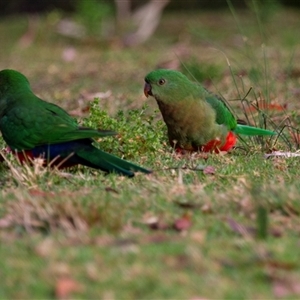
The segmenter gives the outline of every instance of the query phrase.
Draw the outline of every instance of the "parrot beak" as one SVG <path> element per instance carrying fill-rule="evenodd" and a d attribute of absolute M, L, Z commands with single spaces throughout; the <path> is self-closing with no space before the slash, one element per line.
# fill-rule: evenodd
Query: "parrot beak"
<path fill-rule="evenodd" d="M 148 95 L 153 96 L 152 92 L 152 88 L 150 83 L 146 82 L 144 86 L 144 93 L 146 97 L 150 96 Z"/>

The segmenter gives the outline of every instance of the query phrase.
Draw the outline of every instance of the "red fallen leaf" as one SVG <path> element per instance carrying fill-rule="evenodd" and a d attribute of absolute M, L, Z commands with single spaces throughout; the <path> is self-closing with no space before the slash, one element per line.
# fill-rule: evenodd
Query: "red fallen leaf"
<path fill-rule="evenodd" d="M 192 224 L 191 218 L 191 214 L 189 213 L 184 213 L 179 219 L 175 220 L 174 225 L 173 223 L 173 228 L 178 231 L 182 231 L 186 230 L 190 228 Z"/>
<path fill-rule="evenodd" d="M 258 109 L 261 110 L 267 110 L 272 111 L 270 110 L 277 111 L 285 111 L 283 110 L 287 109 L 287 104 L 282 105 L 275 103 L 268 103 L 268 102 L 264 100 L 261 100 L 256 103 L 246 108 L 246 113 L 252 112 L 256 112 Z"/>
<path fill-rule="evenodd" d="M 61 278 L 56 282 L 55 291 L 56 298 L 60 299 L 64 299 L 69 297 L 71 293 L 76 292 L 78 292 L 82 290 L 82 287 L 79 283 L 74 280 L 70 278 L 64 277 L 65 278 Z"/>

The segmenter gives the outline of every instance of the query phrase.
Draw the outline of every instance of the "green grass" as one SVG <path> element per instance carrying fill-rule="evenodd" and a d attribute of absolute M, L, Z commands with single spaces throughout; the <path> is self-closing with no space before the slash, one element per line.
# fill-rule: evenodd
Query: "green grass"
<path fill-rule="evenodd" d="M 20 39 L 26 30 L 26 19 L 22 17 L 1 19 L 0 24 L 0 69 L 10 68 L 19 70 L 28 77 L 36 94 L 76 114 L 83 125 L 119 131 L 119 136 L 98 140 L 100 148 L 151 169 L 155 172 L 149 176 L 141 174 L 132 179 L 109 175 L 83 167 L 60 171 L 46 169 L 36 164 L 32 167 L 20 166 L 10 153 L 0 168 L 0 299 L 58 298 L 123 299 L 258 299 L 277 298 L 292 299 L 299 297 L 300 266 L 299 261 L 300 208 L 299 159 L 278 157 L 265 159 L 263 154 L 272 149 L 286 151 L 297 151 L 297 144 L 286 127 L 280 139 L 242 139 L 235 150 L 225 155 L 197 155 L 178 157 L 168 145 L 165 127 L 155 102 L 143 96 L 143 77 L 156 66 L 182 62 L 180 69 L 188 74 L 188 69 L 212 91 L 224 97 L 240 119 L 248 118 L 250 123 L 278 130 L 287 125 L 292 126 L 294 134 L 299 126 L 299 68 L 300 54 L 294 37 L 298 35 L 299 19 L 296 12 L 279 10 L 263 25 L 267 35 L 262 35 L 251 12 L 236 12 L 238 27 L 231 13 L 168 14 L 164 16 L 160 28 L 150 41 L 134 49 L 123 48 L 116 42 L 67 39 L 54 32 L 60 14 L 54 13 L 39 18 L 35 39 L 26 47 L 20 46 Z M 262 99 L 269 104 L 288 105 L 284 111 L 257 109 L 249 111 L 249 107 L 257 106 Z M 70 62 L 62 58 L 64 51 L 70 48 L 76 51 L 75 60 Z M 97 99 L 99 92 L 107 94 Z"/>

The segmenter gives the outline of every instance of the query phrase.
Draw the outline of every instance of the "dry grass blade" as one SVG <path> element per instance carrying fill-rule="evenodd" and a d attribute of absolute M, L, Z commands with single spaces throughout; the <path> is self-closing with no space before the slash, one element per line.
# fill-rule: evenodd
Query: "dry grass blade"
<path fill-rule="evenodd" d="M 37 158 L 33 159 L 27 158 L 26 163 L 22 163 L 17 159 L 13 160 L 17 162 L 15 164 L 7 158 L 7 154 L 0 150 L 0 154 L 3 158 L 3 159 L 7 164 L 11 172 L 13 179 L 19 184 L 28 187 L 32 188 L 36 188 L 41 180 L 45 179 L 50 181 L 47 183 L 50 184 L 51 183 L 51 178 L 55 175 L 62 177 L 65 177 L 64 173 L 61 173 L 58 169 L 58 167 L 50 168 L 59 157 L 54 158 L 46 167 L 44 158 Z M 64 163 L 69 157 L 73 155 L 72 153 L 60 163 L 60 165 Z"/>

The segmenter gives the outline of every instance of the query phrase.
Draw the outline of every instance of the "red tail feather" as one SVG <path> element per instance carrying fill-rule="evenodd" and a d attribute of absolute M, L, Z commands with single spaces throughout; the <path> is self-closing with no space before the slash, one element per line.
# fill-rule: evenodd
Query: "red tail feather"
<path fill-rule="evenodd" d="M 214 152 L 218 153 L 221 151 L 229 151 L 236 143 L 237 138 L 236 137 L 233 132 L 229 131 L 228 135 L 227 135 L 225 144 L 221 146 L 221 141 L 217 139 L 209 142 L 204 146 L 202 147 L 202 151 L 205 152 Z"/>
<path fill-rule="evenodd" d="M 225 144 L 221 145 L 221 140 L 218 139 L 212 140 L 205 145 L 200 148 L 192 148 L 192 147 L 188 149 L 186 148 L 176 147 L 176 152 L 182 154 L 186 151 L 199 151 L 199 150 L 203 152 L 213 152 L 218 153 L 222 151 L 228 151 L 236 144 L 237 138 L 234 133 L 230 131 L 227 136 L 226 139 Z M 173 146 L 172 142 L 171 145 Z"/>

